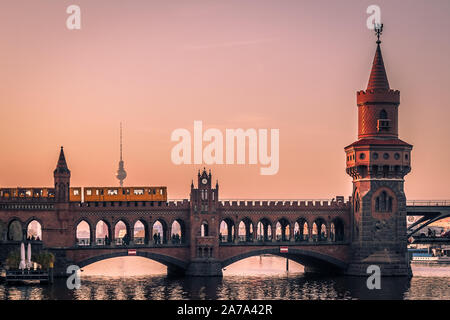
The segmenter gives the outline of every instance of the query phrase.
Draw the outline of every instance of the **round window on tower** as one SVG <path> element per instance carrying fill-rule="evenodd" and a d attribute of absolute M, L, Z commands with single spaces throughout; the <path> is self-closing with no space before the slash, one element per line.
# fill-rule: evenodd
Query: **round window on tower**
<path fill-rule="evenodd" d="M 383 156 L 383 158 L 387 160 L 388 158 L 389 160 L 389 154 L 388 153 L 384 153 Z"/>
<path fill-rule="evenodd" d="M 374 152 L 376 153 L 373 153 L 373 159 L 376 159 L 374 160 L 378 159 L 378 153 Z"/>
<path fill-rule="evenodd" d="M 394 158 L 397 160 L 401 159 L 400 158 L 400 154 L 399 153 L 395 153 Z"/>
<path fill-rule="evenodd" d="M 360 153 L 359 157 L 361 160 L 365 159 L 365 153 Z"/>

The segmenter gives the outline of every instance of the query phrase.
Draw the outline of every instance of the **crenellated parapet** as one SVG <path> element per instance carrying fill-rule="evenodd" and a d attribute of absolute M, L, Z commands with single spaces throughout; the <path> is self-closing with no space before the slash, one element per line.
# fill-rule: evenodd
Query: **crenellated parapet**
<path fill-rule="evenodd" d="M 368 104 L 372 104 L 381 102 L 386 103 L 396 104 L 400 104 L 400 90 L 384 89 L 371 89 L 373 90 L 367 89 L 369 90 L 363 90 L 357 91 L 357 105 L 360 106 Z"/>
<path fill-rule="evenodd" d="M 302 209 L 313 210 L 337 210 L 348 209 L 350 206 L 350 201 L 344 201 L 344 197 L 337 196 L 336 199 L 328 200 L 277 200 L 273 201 L 255 200 L 228 200 L 219 202 L 222 211 L 231 211 L 254 210 L 260 211 L 265 210 L 270 213 L 271 211 L 275 212 L 279 210 L 286 211 L 292 210 L 293 211 L 297 211 Z"/>

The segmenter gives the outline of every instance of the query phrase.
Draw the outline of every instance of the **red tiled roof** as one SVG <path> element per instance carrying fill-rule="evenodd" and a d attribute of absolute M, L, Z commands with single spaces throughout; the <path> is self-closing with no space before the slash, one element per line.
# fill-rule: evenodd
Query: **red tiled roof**
<path fill-rule="evenodd" d="M 373 145 L 382 145 L 387 146 L 385 145 L 400 146 L 398 145 L 408 146 L 412 147 L 413 146 L 399 139 L 390 139 L 386 140 L 382 139 L 361 139 L 357 141 L 346 147 L 346 148 L 354 146 Z"/>

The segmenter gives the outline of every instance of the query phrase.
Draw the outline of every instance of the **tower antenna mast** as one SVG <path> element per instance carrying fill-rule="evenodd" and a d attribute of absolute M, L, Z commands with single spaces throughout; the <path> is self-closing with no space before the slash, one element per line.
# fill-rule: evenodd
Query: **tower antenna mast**
<path fill-rule="evenodd" d="M 117 171 L 116 177 L 119 181 L 121 188 L 123 185 L 123 181 L 127 176 L 127 174 L 124 168 L 124 163 L 122 155 L 122 122 L 120 122 L 120 156 L 119 167 Z"/>

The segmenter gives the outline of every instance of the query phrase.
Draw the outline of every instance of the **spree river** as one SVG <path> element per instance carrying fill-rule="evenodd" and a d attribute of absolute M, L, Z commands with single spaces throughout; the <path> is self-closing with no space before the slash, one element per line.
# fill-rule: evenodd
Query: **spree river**
<path fill-rule="evenodd" d="M 368 290 L 366 284 L 366 278 L 339 276 L 330 277 L 305 275 L 301 266 L 289 260 L 289 271 L 286 271 L 286 259 L 274 256 L 264 256 L 245 259 L 226 268 L 223 278 L 167 278 L 163 265 L 140 258 L 115 258 L 107 263 L 103 262 L 96 263 L 83 269 L 80 290 L 67 290 L 66 279 L 55 279 L 55 283 L 47 285 L 34 284 L 20 285 L 10 285 L 0 284 L 0 300 L 62 300 L 99 300 L 198 299 L 222 299 L 231 300 L 254 299 L 290 299 L 294 300 L 307 299 L 435 299 L 450 300 L 450 265 L 414 265 L 412 279 L 398 278 L 381 278 L 381 290 Z"/>

